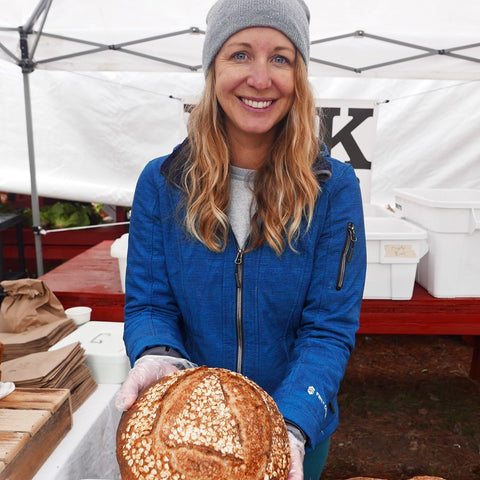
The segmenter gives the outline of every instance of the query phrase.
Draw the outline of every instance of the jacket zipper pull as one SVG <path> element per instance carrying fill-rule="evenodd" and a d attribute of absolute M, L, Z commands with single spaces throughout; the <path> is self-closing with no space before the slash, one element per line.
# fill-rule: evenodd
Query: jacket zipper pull
<path fill-rule="evenodd" d="M 347 262 L 350 262 L 352 258 L 355 244 L 357 240 L 355 229 L 355 227 L 353 223 L 349 222 L 347 226 L 348 238 L 350 239 L 348 255 L 347 256 Z"/>
<path fill-rule="evenodd" d="M 236 285 L 239 289 L 242 285 L 242 278 L 240 266 L 243 264 L 244 250 L 238 248 L 237 253 L 235 260 L 235 273 Z"/>
<path fill-rule="evenodd" d="M 344 281 L 346 268 L 346 264 L 350 262 L 352 258 L 354 249 L 354 245 L 357 240 L 354 223 L 350 222 L 347 225 L 347 233 L 345 242 L 341 257 L 336 286 L 336 290 L 340 290 L 342 288 Z"/>

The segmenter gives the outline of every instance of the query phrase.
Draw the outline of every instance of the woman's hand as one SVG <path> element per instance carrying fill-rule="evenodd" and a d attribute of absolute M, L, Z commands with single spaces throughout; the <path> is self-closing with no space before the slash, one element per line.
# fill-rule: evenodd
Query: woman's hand
<path fill-rule="evenodd" d="M 305 441 L 301 433 L 296 428 L 289 425 L 287 428 L 288 430 L 288 435 L 290 446 L 290 455 L 291 457 L 289 474 L 288 475 L 287 480 L 304 480 L 303 469 L 303 464 L 305 453 Z"/>
<path fill-rule="evenodd" d="M 117 409 L 121 411 L 128 410 L 136 400 L 140 391 L 166 375 L 180 369 L 191 368 L 197 366 L 185 359 L 168 356 L 158 355 L 145 355 L 137 360 L 128 374 L 126 379 L 119 391 L 117 393 L 115 399 L 115 405 Z"/>

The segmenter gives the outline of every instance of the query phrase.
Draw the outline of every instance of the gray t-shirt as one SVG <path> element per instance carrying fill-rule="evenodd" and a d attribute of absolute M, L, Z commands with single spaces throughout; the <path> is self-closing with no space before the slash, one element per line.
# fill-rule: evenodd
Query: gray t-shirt
<path fill-rule="evenodd" d="M 255 206 L 252 206 L 253 194 L 252 190 L 255 170 L 241 168 L 231 165 L 230 170 L 231 177 L 230 198 L 227 213 L 234 235 L 240 248 L 244 247 L 248 237 L 250 229 L 250 219 L 255 210 Z"/>

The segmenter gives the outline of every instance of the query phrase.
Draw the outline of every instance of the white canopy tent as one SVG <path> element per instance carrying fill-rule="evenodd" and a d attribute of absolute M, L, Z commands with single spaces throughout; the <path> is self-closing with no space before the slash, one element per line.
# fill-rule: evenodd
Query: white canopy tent
<path fill-rule="evenodd" d="M 206 13 L 214 0 L 178 0 L 172 4 L 150 0 L 111 0 L 77 2 L 73 0 L 0 0 L 0 191 L 32 194 L 35 225 L 39 226 L 38 195 L 65 199 L 130 205 L 137 176 L 149 159 L 167 152 L 185 136 L 183 105 L 200 93 L 204 80 L 200 65 Z M 444 0 L 327 0 L 316 2 L 307 0 L 311 11 L 311 82 L 319 99 L 366 99 L 378 102 L 377 134 L 372 167 L 371 201 L 378 203 L 390 203 L 396 186 L 422 186 L 480 188 L 480 32 L 480 2 Z M 41 273 L 41 242 L 38 235 L 37 266 Z"/>

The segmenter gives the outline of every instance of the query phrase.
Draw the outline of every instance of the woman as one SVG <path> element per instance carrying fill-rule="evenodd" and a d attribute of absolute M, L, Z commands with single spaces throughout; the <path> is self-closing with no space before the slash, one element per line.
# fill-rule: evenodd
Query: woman
<path fill-rule="evenodd" d="M 330 436 L 338 425 L 336 396 L 353 346 L 358 323 L 365 273 L 365 243 L 360 189 L 352 168 L 321 153 L 307 73 L 309 53 L 309 10 L 302 0 L 219 0 L 208 13 L 202 64 L 207 75 L 202 99 L 190 115 L 187 140 L 169 155 L 150 161 L 139 178 L 132 210 L 128 255 L 124 339 L 133 367 L 117 398 L 117 406 L 125 410 L 133 404 L 140 389 L 173 370 L 198 364 L 240 371 L 257 383 L 273 396 L 288 426 L 292 462 L 288 480 L 319 479 L 326 458 Z"/>

